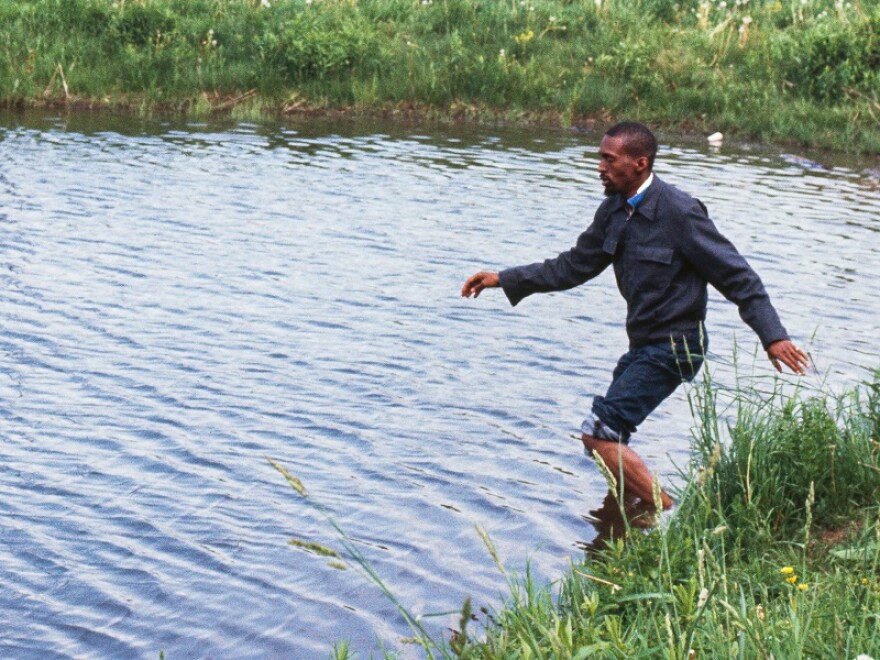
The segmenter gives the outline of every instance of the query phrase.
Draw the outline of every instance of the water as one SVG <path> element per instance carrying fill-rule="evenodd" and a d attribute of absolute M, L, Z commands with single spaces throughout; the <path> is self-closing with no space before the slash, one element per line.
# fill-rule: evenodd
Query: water
<path fill-rule="evenodd" d="M 459 298 L 461 283 L 475 270 L 535 261 L 569 248 L 602 197 L 595 173 L 597 136 L 565 132 L 485 131 L 325 124 L 271 126 L 140 123 L 131 119 L 35 116 L 0 117 L 0 350 L 0 657 L 23 658 L 167 657 L 206 658 L 326 658 L 335 640 L 347 639 L 365 655 L 385 645 L 419 656 L 399 639 L 410 634 L 394 607 L 357 569 L 338 570 L 324 557 L 287 544 L 293 538 L 341 549 L 330 523 L 300 498 L 265 460 L 275 458 L 297 476 L 340 524 L 403 603 L 418 615 L 455 610 L 469 594 L 477 607 L 501 605 L 507 587 L 473 526 L 487 530 L 508 568 L 522 573 L 528 558 L 538 582 L 553 581 L 596 533 L 583 517 L 601 503 L 605 482 L 581 452 L 575 433 L 592 395 L 605 389 L 616 357 L 625 350 L 624 311 L 610 272 L 574 292 L 532 297 L 513 310 L 497 290 L 474 301 Z M 702 198 L 723 230 L 761 273 L 788 329 L 812 354 L 821 373 L 808 381 L 828 388 L 852 386 L 880 365 L 876 342 L 880 187 L 869 160 L 816 168 L 797 156 L 749 145 L 712 151 L 696 141 L 663 145 L 657 172 Z M 684 392 L 679 392 L 644 424 L 633 445 L 669 482 L 687 462 L 690 421 Z M 710 306 L 711 364 L 720 385 L 733 381 L 731 357 L 736 340 L 744 367 L 759 383 L 772 373 L 735 309 L 714 292 Z M 442 636 L 457 616 L 425 618 L 427 628 Z"/>

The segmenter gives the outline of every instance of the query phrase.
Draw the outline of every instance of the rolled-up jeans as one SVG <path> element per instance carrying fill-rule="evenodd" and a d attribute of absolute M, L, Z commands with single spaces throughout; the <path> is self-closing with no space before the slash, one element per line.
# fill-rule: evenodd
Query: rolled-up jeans
<path fill-rule="evenodd" d="M 626 443 L 639 424 L 684 382 L 692 381 L 701 368 L 708 345 L 708 339 L 705 333 L 696 332 L 679 335 L 663 343 L 651 344 L 632 348 L 620 358 L 614 371 L 612 381 L 605 396 L 596 396 L 593 401 L 592 412 L 582 424 L 582 432 L 595 438 Z"/>

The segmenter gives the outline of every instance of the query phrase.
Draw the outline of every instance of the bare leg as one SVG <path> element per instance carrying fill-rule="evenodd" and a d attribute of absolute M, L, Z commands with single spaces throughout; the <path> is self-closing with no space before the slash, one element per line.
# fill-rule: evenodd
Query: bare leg
<path fill-rule="evenodd" d="M 582 438 L 585 447 L 591 452 L 595 452 L 600 456 L 614 476 L 619 480 L 622 473 L 624 491 L 639 498 L 645 502 L 650 503 L 654 502 L 653 487 L 653 476 L 642 459 L 631 449 L 627 445 L 611 441 L 601 440 L 583 433 Z M 674 502 L 665 492 L 661 490 L 660 497 L 663 509 L 670 509 Z"/>

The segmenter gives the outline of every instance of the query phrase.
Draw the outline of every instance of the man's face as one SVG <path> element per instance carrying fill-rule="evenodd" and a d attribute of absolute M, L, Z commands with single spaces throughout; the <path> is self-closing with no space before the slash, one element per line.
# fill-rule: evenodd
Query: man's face
<path fill-rule="evenodd" d="M 599 153 L 600 157 L 598 169 L 599 175 L 604 187 L 605 195 L 622 194 L 627 197 L 633 196 L 644 179 L 648 166 L 648 160 L 645 156 L 635 157 L 628 154 L 625 148 L 625 141 L 623 137 L 604 136 L 601 142 Z"/>

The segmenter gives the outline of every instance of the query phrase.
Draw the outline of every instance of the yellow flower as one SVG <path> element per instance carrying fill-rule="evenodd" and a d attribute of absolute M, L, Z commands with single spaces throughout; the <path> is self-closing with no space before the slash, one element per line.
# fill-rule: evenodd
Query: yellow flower
<path fill-rule="evenodd" d="M 862 578 L 861 580 L 861 584 L 863 585 L 867 585 L 869 582 L 867 578 Z"/>
<path fill-rule="evenodd" d="M 794 568 L 790 566 L 785 566 L 780 569 L 780 572 L 787 575 L 795 573 L 794 572 Z"/>
<path fill-rule="evenodd" d="M 785 581 L 790 584 L 795 584 L 799 578 L 795 575 L 790 575 L 792 576 L 786 578 Z"/>
<path fill-rule="evenodd" d="M 533 30 L 530 29 L 520 34 L 515 36 L 514 39 L 517 43 L 522 44 L 527 43 L 533 39 L 535 35 Z"/>
<path fill-rule="evenodd" d="M 798 585 L 798 589 L 801 591 L 805 591 L 809 589 L 809 584 L 807 583 L 802 583 Z"/>

